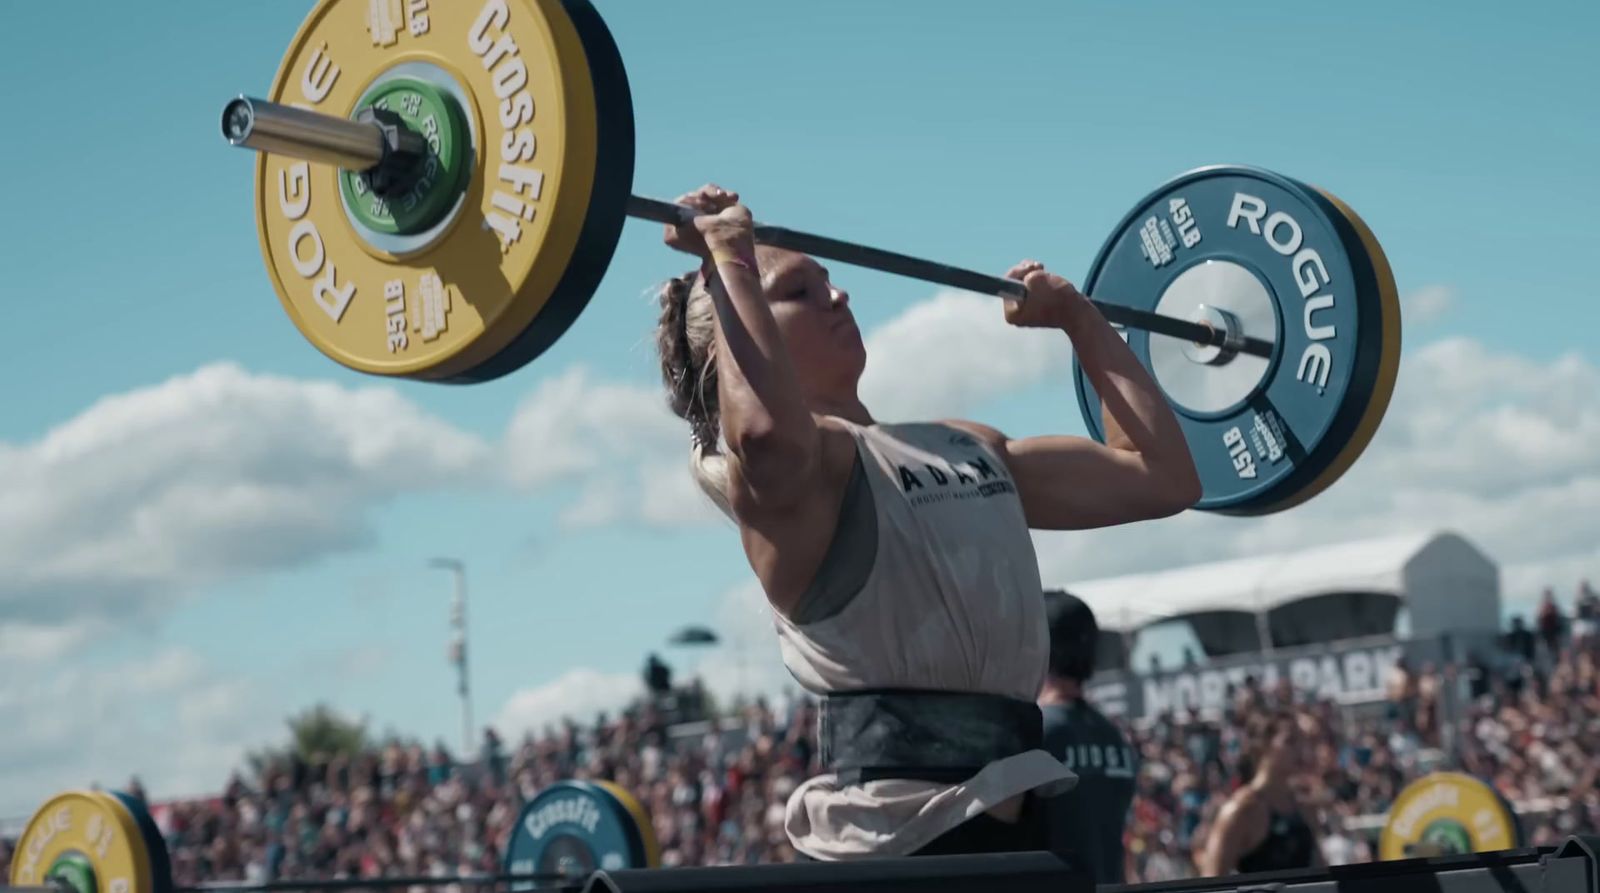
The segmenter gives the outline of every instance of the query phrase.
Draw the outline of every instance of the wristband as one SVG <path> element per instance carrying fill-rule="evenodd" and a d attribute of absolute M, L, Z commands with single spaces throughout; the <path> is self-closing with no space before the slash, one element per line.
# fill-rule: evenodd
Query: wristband
<path fill-rule="evenodd" d="M 716 265 L 730 264 L 742 267 L 754 273 L 758 272 L 757 265 L 753 255 L 744 255 L 732 249 L 722 248 L 713 248 L 710 253 L 713 261 Z"/>

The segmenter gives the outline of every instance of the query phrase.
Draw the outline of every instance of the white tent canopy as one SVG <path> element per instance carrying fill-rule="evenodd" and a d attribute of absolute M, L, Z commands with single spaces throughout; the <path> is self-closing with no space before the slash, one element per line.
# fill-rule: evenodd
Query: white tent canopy
<path fill-rule="evenodd" d="M 1164 621 L 1225 612 L 1261 615 L 1310 598 L 1341 595 L 1388 596 L 1408 610 L 1412 636 L 1425 636 L 1453 632 L 1497 630 L 1500 620 L 1499 568 L 1481 551 L 1456 533 L 1434 531 L 1184 567 L 1157 572 L 1070 583 L 1062 586 L 1091 605 L 1104 631 L 1129 632 Z"/>

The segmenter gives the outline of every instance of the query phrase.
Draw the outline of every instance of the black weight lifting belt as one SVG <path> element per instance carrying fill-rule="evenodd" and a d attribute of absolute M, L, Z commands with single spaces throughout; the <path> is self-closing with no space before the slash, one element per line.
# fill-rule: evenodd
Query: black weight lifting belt
<path fill-rule="evenodd" d="M 964 782 L 992 762 L 1041 747 L 1043 736 L 1043 715 L 1035 703 L 997 695 L 905 689 L 872 689 L 827 694 L 821 701 L 819 713 L 819 755 L 824 766 L 837 774 L 842 784 L 856 784 L 883 779 L 917 780 L 950 784 Z"/>

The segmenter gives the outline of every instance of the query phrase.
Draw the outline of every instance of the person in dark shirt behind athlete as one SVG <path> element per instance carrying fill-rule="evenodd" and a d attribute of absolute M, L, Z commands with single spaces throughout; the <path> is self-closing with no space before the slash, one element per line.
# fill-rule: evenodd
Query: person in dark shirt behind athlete
<path fill-rule="evenodd" d="M 1049 806 L 1048 821 L 1052 850 L 1072 852 L 1099 885 L 1124 882 L 1124 829 L 1134 796 L 1137 764 L 1134 751 L 1120 730 L 1084 699 L 1083 684 L 1093 675 L 1099 627 L 1092 611 L 1082 600 L 1059 590 L 1044 593 L 1050 634 L 1050 654 L 1047 675 L 1038 698 L 1044 721 L 1043 749 L 1057 757 L 1080 778 L 1071 792 L 1042 801 Z"/>
<path fill-rule="evenodd" d="M 1239 762 L 1240 785 L 1220 808 L 1197 867 L 1207 877 L 1308 868 L 1324 864 L 1316 835 L 1296 800 L 1291 783 L 1301 769 L 1300 732 L 1295 716 L 1289 711 L 1274 711 L 1252 717 L 1247 722 L 1245 747 Z"/>

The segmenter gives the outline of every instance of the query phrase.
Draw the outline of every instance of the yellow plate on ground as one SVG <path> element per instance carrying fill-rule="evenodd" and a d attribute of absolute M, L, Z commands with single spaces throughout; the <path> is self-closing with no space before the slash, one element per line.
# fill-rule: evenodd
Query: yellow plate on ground
<path fill-rule="evenodd" d="M 1386 861 L 1440 855 L 1451 855 L 1512 849 L 1522 845 L 1522 836 L 1516 816 L 1510 805 L 1493 788 L 1472 776 L 1455 772 L 1439 772 L 1422 777 L 1402 790 L 1391 807 L 1379 838 L 1379 858 Z"/>
<path fill-rule="evenodd" d="M 593 783 L 609 792 L 620 802 L 637 824 L 646 856 L 647 867 L 655 868 L 661 866 L 660 848 L 653 829 L 653 824 L 643 806 L 628 790 L 613 782 L 600 780 Z"/>
<path fill-rule="evenodd" d="M 149 854 L 134 816 L 109 794 L 87 791 L 71 791 L 52 797 L 32 818 L 19 838 L 13 858 L 10 880 L 14 886 L 47 884 L 51 868 L 59 858 L 75 855 L 87 860 L 93 871 L 99 893 L 154 893 Z"/>

